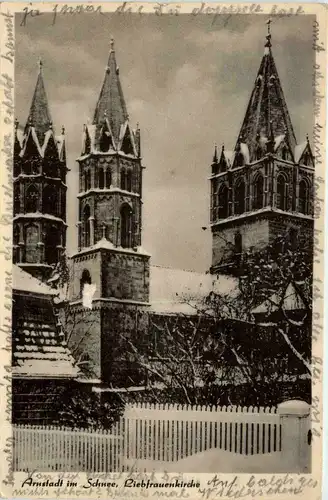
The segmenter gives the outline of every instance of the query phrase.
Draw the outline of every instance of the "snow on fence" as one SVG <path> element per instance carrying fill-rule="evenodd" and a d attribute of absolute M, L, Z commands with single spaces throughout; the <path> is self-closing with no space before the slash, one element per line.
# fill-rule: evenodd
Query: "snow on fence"
<path fill-rule="evenodd" d="M 29 470 L 48 471 L 73 471 L 94 472 L 121 471 L 121 466 L 123 425 L 123 420 L 113 431 L 97 430 L 70 429 L 63 427 L 18 425 L 13 426 L 14 447 L 13 462 L 15 471 Z"/>
<path fill-rule="evenodd" d="M 13 425 L 14 443 L 14 470 L 35 469 L 42 471 L 58 471 L 63 470 L 92 472 L 119 471 L 136 461 L 173 462 L 194 454 L 215 448 L 239 454 L 250 455 L 270 453 L 281 450 L 281 429 L 279 417 L 275 408 L 238 407 L 230 406 L 217 407 L 146 404 L 137 404 L 127 407 L 123 417 L 110 431 L 85 429 L 74 429 L 46 426 Z"/>
<path fill-rule="evenodd" d="M 280 420 L 275 408 L 223 406 L 219 407 L 168 405 L 136 404 L 127 408 L 124 416 L 126 433 L 125 440 L 125 456 L 129 462 L 144 460 L 149 461 L 174 462 L 188 456 L 214 448 L 245 455 L 263 454 L 281 451 L 281 429 Z"/>

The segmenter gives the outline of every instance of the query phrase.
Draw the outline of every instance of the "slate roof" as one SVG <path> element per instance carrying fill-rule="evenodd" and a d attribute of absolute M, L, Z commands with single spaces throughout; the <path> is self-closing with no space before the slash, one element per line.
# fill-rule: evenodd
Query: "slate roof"
<path fill-rule="evenodd" d="M 13 265 L 13 305 L 12 338 L 13 376 L 40 378 L 73 378 L 78 375 L 78 371 L 73 365 L 73 359 L 66 343 L 63 331 L 56 315 L 53 300 L 57 292 L 19 268 Z"/>
<path fill-rule="evenodd" d="M 250 152 L 251 162 L 255 157 L 256 146 L 259 137 L 264 137 L 268 139 L 284 135 L 284 139 L 293 155 L 296 144 L 296 139 L 277 70 L 272 52 L 271 35 L 269 34 L 266 41 L 264 53 L 249 102 L 242 126 L 237 141 L 247 143 Z"/>
<path fill-rule="evenodd" d="M 138 127 L 136 131 L 132 130 L 129 123 L 129 118 L 121 84 L 118 65 L 117 65 L 113 39 L 112 38 L 110 51 L 104 79 L 93 117 L 92 124 L 86 124 L 84 127 L 82 153 L 82 157 L 91 153 L 108 153 L 118 151 L 136 157 L 140 156 L 140 131 Z"/>
<path fill-rule="evenodd" d="M 116 61 L 113 39 L 112 39 L 110 52 L 104 80 L 98 101 L 96 107 L 93 120 L 93 125 L 102 125 L 104 117 L 107 115 L 109 121 L 110 127 L 116 141 L 118 141 L 120 133 L 121 127 L 128 119 L 128 114 L 119 76 L 119 70 Z"/>
<path fill-rule="evenodd" d="M 64 127 L 60 135 L 55 136 L 52 125 L 52 121 L 42 73 L 42 63 L 40 62 L 39 71 L 36 84 L 28 117 L 23 134 L 19 127 L 18 123 L 16 120 L 15 147 L 16 154 L 22 157 L 31 150 L 36 153 L 41 157 L 46 157 L 48 148 L 57 150 L 60 161 L 66 160 Z"/>
<path fill-rule="evenodd" d="M 45 89 L 42 72 L 42 63 L 40 62 L 39 72 L 35 89 L 28 117 L 28 121 L 26 127 L 26 132 L 30 124 L 34 126 L 36 133 L 38 137 L 39 141 L 43 141 L 44 134 L 48 131 L 52 121 L 48 105 L 48 101 Z"/>

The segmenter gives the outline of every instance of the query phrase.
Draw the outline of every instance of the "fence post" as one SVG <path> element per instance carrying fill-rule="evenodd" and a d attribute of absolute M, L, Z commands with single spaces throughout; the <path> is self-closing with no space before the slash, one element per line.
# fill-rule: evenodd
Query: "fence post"
<path fill-rule="evenodd" d="M 286 469 L 290 472 L 301 473 L 311 472 L 311 446 L 308 441 L 308 433 L 310 429 L 310 405 L 303 401 L 297 400 L 289 400 L 278 405 L 277 412 L 280 418 L 281 432 L 281 446 L 282 460 Z"/>

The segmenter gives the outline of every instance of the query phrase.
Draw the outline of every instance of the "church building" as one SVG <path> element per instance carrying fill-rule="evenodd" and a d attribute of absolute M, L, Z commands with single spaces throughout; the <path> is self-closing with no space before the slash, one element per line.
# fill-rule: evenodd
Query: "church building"
<path fill-rule="evenodd" d="M 13 231 L 13 261 L 23 269 L 45 283 L 50 276 L 54 265 L 58 262 L 66 247 L 66 173 L 67 175 L 64 128 L 60 135 L 56 137 L 50 113 L 42 73 L 42 62 L 40 62 L 36 85 L 28 117 L 23 133 L 19 129 L 19 124 L 16 120 L 14 151 L 14 208 Z"/>
<path fill-rule="evenodd" d="M 83 145 L 81 155 L 78 159 L 79 167 L 79 247 L 78 252 L 71 256 L 71 278 L 70 287 L 71 315 L 70 322 L 79 324 L 71 336 L 70 345 L 79 344 L 79 350 L 85 362 L 91 359 L 97 378 L 109 380 L 115 369 L 115 364 L 122 369 L 119 351 L 126 348 L 120 342 L 120 330 L 134 329 L 136 318 L 149 308 L 149 265 L 150 255 L 141 247 L 142 193 L 142 180 L 143 170 L 140 143 L 140 129 L 132 130 L 121 85 L 119 71 L 116 61 L 114 41 L 112 40 L 104 79 L 91 124 L 84 125 L 83 134 Z M 87 311 L 83 303 L 83 293 L 91 283 L 94 287 L 92 301 L 92 310 Z"/>
<path fill-rule="evenodd" d="M 149 337 L 150 324 L 164 316 L 183 315 L 189 317 L 196 314 L 198 304 L 214 290 L 228 294 L 238 293 L 237 263 L 250 251 L 263 249 L 278 236 L 285 234 L 293 241 L 297 240 L 311 249 L 313 242 L 313 202 L 314 160 L 308 138 L 301 144 L 297 143 L 272 52 L 270 30 L 266 38 L 264 53 L 244 119 L 233 151 L 228 153 L 223 146 L 219 155 L 216 148 L 211 168 L 210 222 L 212 234 L 212 264 L 207 274 L 168 269 L 150 265 L 150 255 L 142 246 L 143 168 L 141 152 L 141 132 L 138 126 L 132 129 L 121 84 L 114 43 L 112 39 L 103 82 L 92 119 L 83 128 L 81 154 L 77 160 L 79 169 L 78 216 L 78 249 L 70 256 L 68 264 L 68 292 L 63 320 L 67 343 L 78 367 L 83 367 L 84 381 L 97 390 L 119 387 L 140 386 L 146 381 L 143 373 L 138 380 L 138 364 L 126 345 L 146 342 Z M 66 173 L 65 134 L 55 135 L 48 106 L 41 65 L 27 123 L 22 138 L 16 123 L 14 162 L 14 263 L 41 281 L 55 282 L 54 271 L 59 272 L 66 245 Z"/>

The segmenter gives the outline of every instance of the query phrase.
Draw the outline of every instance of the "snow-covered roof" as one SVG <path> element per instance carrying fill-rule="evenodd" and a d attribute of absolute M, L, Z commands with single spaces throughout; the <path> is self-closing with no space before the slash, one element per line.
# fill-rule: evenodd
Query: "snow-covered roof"
<path fill-rule="evenodd" d="M 297 291 L 292 283 L 290 283 L 287 288 L 283 296 L 277 293 L 273 294 L 269 299 L 265 301 L 257 307 L 251 312 L 254 314 L 259 314 L 266 313 L 264 314 L 275 312 L 281 307 L 284 311 L 288 311 L 305 310 L 306 307 L 300 295 Z"/>
<path fill-rule="evenodd" d="M 13 368 L 13 376 L 28 377 L 37 378 L 35 377 L 48 378 L 76 378 L 80 371 L 73 365 L 74 359 L 69 355 L 66 359 L 62 358 L 55 361 L 47 359 L 25 359 L 21 365 L 15 366 Z"/>
<path fill-rule="evenodd" d="M 18 141 L 20 145 L 21 146 L 22 146 L 24 138 L 24 131 L 18 128 L 16 132 L 16 134 Z"/>
<path fill-rule="evenodd" d="M 223 294 L 226 293 L 232 294 L 236 292 L 238 285 L 237 280 L 232 277 L 222 275 L 218 277 L 209 274 L 157 266 L 150 266 L 150 297 L 151 309 L 153 312 L 171 314 L 177 313 L 186 314 L 196 314 L 198 308 L 211 291 L 217 291 Z"/>
<path fill-rule="evenodd" d="M 249 151 L 248 146 L 246 143 L 240 143 L 240 147 L 241 153 L 242 153 L 245 160 L 245 163 L 249 163 L 250 159 Z"/>
<path fill-rule="evenodd" d="M 23 157 L 25 153 L 29 137 L 31 136 L 34 142 L 41 157 L 43 156 L 42 151 L 36 132 L 35 128 L 32 126 L 30 126 L 26 136 L 25 137 L 24 144 L 20 153 L 20 157 Z"/>
<path fill-rule="evenodd" d="M 12 269 L 12 275 L 13 291 L 22 291 L 26 292 L 46 295 L 56 295 L 57 291 L 53 289 L 28 273 L 26 272 L 17 265 L 13 264 Z"/>
<path fill-rule="evenodd" d="M 69 378 L 76 377 L 80 371 L 74 366 L 74 361 L 66 343 L 64 334 L 55 312 L 53 297 L 57 292 L 24 271 L 17 266 L 13 264 L 13 321 L 12 330 L 13 376 L 47 378 Z"/>
<path fill-rule="evenodd" d="M 304 152 L 307 145 L 307 141 L 304 142 L 295 146 L 294 155 L 295 162 L 298 163 L 302 156 L 303 152 Z"/>
<path fill-rule="evenodd" d="M 89 247 L 81 249 L 80 251 L 73 254 L 75 256 L 80 255 L 99 249 L 115 250 L 115 252 L 119 252 L 133 254 L 139 254 L 143 255 L 150 256 L 150 254 L 140 246 L 135 249 L 128 248 L 124 248 L 119 246 L 114 246 L 112 242 L 105 238 L 103 238 L 100 240 L 95 244 Z"/>
<path fill-rule="evenodd" d="M 277 150 L 284 139 L 285 138 L 285 134 L 282 134 L 280 135 L 275 138 L 274 151 L 276 151 Z"/>
<path fill-rule="evenodd" d="M 39 212 L 29 212 L 31 213 L 20 214 L 14 217 L 13 220 L 16 220 L 21 218 L 25 218 L 29 219 L 34 218 L 36 219 L 41 218 L 54 221 L 61 222 L 65 222 L 61 218 L 54 216 L 50 214 L 46 214 Z"/>
<path fill-rule="evenodd" d="M 231 166 L 233 164 L 235 155 L 235 151 L 224 151 L 225 158 L 229 166 Z"/>

